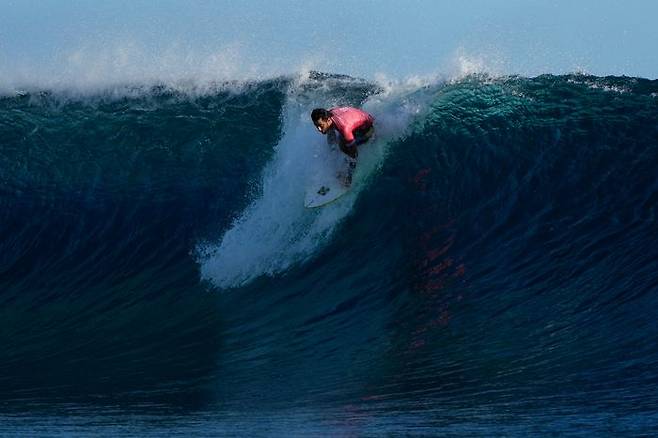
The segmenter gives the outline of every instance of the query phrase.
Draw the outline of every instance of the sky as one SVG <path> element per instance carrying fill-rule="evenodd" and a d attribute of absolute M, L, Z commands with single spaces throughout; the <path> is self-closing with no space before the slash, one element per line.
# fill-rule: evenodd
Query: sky
<path fill-rule="evenodd" d="M 405 0 L 339 0 L 319 2 L 290 0 L 192 1 L 164 0 L 0 0 L 0 81 L 47 83 L 52 81 L 90 83 L 117 80 L 236 79 L 269 76 L 313 69 L 368 78 L 387 77 L 401 79 L 416 76 L 454 73 L 471 69 L 494 73 L 533 76 L 544 73 L 584 72 L 599 75 L 622 75 L 658 78 L 658 24 L 658 1 L 654 0 Z"/>

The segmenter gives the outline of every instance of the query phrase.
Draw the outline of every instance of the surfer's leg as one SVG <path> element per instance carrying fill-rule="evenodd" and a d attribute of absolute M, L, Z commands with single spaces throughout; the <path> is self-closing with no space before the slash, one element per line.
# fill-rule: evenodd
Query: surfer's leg
<path fill-rule="evenodd" d="M 358 151 L 355 143 L 352 147 L 348 147 L 341 143 L 340 147 L 341 151 L 347 155 L 349 157 L 353 159 L 356 159 L 358 155 Z"/>
<path fill-rule="evenodd" d="M 356 159 L 352 158 L 346 158 L 347 164 L 347 170 L 344 178 L 342 182 L 345 187 L 349 187 L 351 185 L 352 179 L 352 175 L 356 167 Z"/>

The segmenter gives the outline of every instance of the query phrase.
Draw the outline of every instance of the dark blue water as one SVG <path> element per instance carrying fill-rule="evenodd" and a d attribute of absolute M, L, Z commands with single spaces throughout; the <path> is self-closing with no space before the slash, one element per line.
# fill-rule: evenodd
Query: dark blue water
<path fill-rule="evenodd" d="M 219 436 L 581 435 L 586 436 L 652 435 L 658 426 L 658 81 L 624 77 L 558 76 L 490 78 L 482 75 L 417 87 L 385 87 L 341 76 L 313 74 L 308 78 L 283 78 L 244 84 L 220 84 L 200 92 L 157 86 L 120 87 L 83 94 L 63 91 L 29 90 L 0 99 L 0 435 L 35 436 Z M 352 193 L 324 210 L 303 209 L 304 189 L 325 161 L 323 140 L 307 119 L 311 108 L 336 104 L 362 105 L 377 117 L 378 138 L 363 150 Z"/>

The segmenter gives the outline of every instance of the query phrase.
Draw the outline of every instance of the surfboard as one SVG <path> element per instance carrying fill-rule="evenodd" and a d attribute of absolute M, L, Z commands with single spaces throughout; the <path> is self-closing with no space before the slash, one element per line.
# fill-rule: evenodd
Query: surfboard
<path fill-rule="evenodd" d="M 356 167 L 356 163 L 355 159 L 347 158 L 342 152 L 338 152 L 335 147 L 320 161 L 320 165 L 313 170 L 313 176 L 308 183 L 305 195 L 304 206 L 307 208 L 315 208 L 324 206 L 336 200 L 349 192 L 352 181 L 352 175 Z"/>
<path fill-rule="evenodd" d="M 306 208 L 315 208 L 324 206 L 336 200 L 345 194 L 350 191 L 350 186 L 345 186 L 342 181 L 342 178 L 336 178 L 334 179 L 330 178 L 322 183 L 310 187 L 306 192 L 304 204 Z"/>
<path fill-rule="evenodd" d="M 315 208 L 324 206 L 336 200 L 349 192 L 352 180 L 352 174 L 356 166 L 356 162 L 346 158 L 341 154 L 323 162 L 323 165 L 314 176 L 313 180 L 309 185 L 306 191 L 304 205 L 308 208 Z"/>

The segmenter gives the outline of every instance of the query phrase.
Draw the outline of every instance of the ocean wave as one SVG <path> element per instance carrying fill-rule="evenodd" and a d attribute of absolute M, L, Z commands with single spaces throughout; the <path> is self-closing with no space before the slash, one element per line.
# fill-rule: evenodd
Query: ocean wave
<path fill-rule="evenodd" d="M 0 287 L 5 397 L 131 393 L 137 399 L 151 394 L 194 392 L 195 398 L 226 403 L 345 402 L 383 405 L 435 400 L 500 406 L 513 400 L 534 400 L 546 406 L 581 408 L 594 394 L 607 411 L 624 410 L 628 394 L 644 394 L 636 409 L 655 408 L 656 361 L 654 311 L 658 283 L 655 246 L 658 152 L 658 82 L 639 78 L 543 75 L 535 78 L 468 75 L 460 79 L 375 83 L 337 75 L 317 74 L 284 77 L 196 94 L 165 86 L 140 88 L 133 93 L 62 98 L 57 90 L 32 91 L 0 99 L 0 233 Z M 311 212 L 302 206 L 305 181 L 322 165 L 323 141 L 307 119 L 310 108 L 337 104 L 362 105 L 377 118 L 377 140 L 364 148 L 353 194 L 333 206 Z"/>

